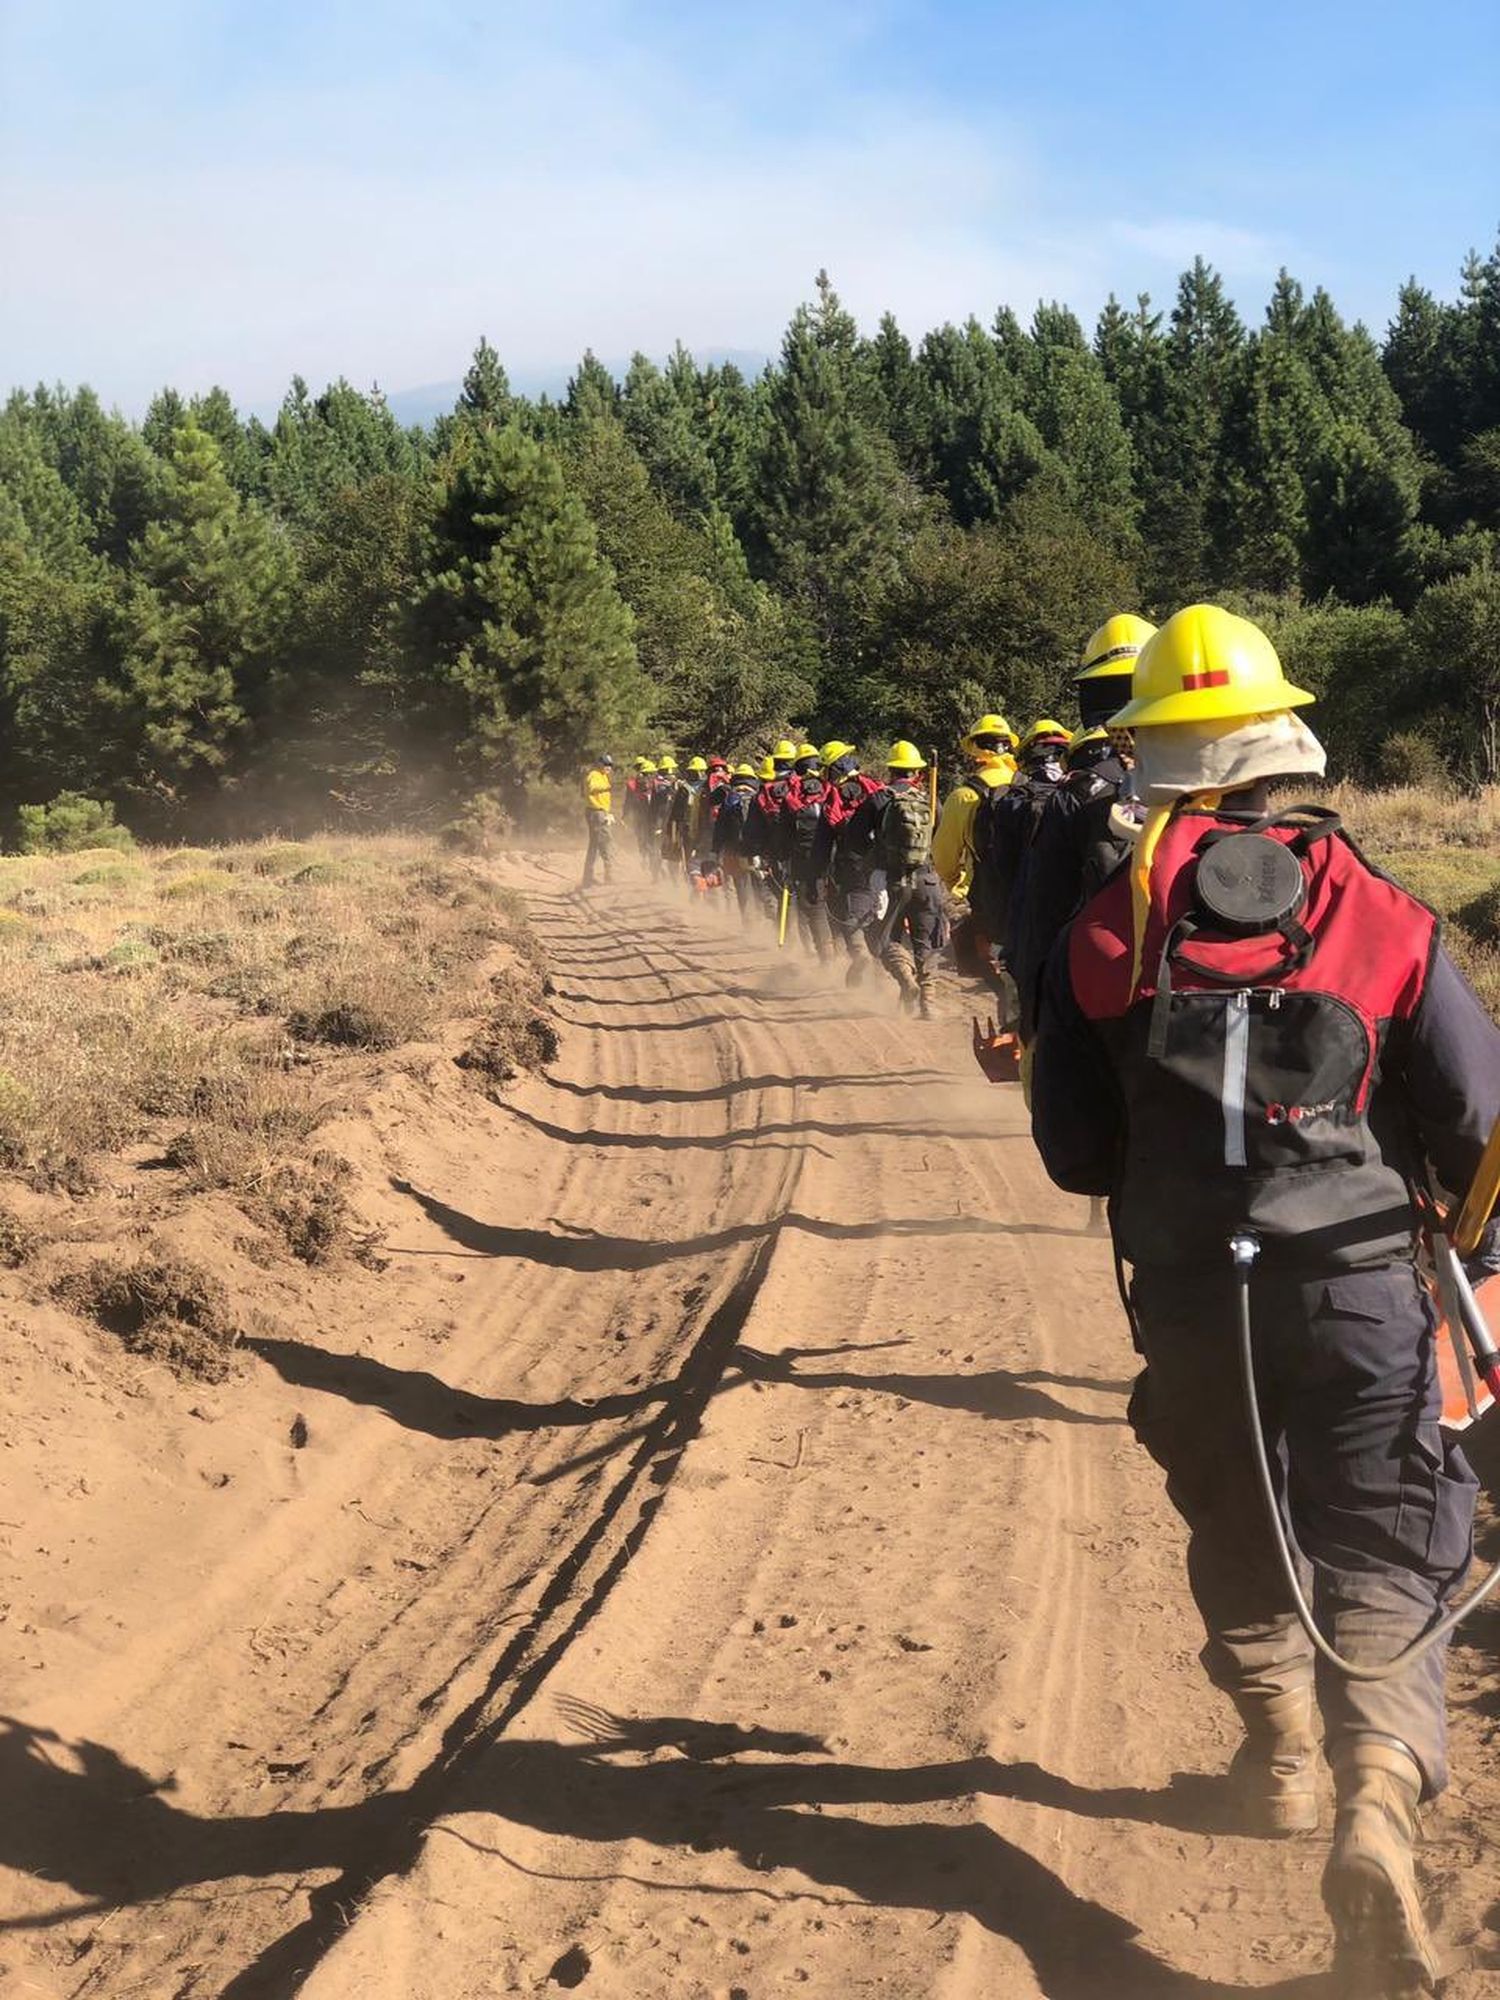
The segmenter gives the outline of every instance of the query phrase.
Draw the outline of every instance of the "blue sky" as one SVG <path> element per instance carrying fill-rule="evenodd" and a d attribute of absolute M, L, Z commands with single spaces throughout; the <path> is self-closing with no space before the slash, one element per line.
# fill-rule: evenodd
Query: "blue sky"
<path fill-rule="evenodd" d="M 221 380 L 243 404 L 275 403 L 292 371 L 399 389 L 459 375 L 481 331 L 519 374 L 557 369 L 590 345 L 609 357 L 670 346 L 769 350 L 821 264 L 865 325 L 889 306 L 913 335 L 942 320 L 1058 296 L 1091 318 L 1110 291 L 1169 300 L 1178 270 L 1201 250 L 1254 319 L 1281 263 L 1380 330 L 1408 273 L 1450 294 L 1465 250 L 1493 244 L 1500 215 L 1500 4 L 1216 0 L 1060 0 L 1021 8 L 996 0 L 763 0 L 743 11 L 663 0 L 0 0 L 0 383 L 85 379 L 132 412 L 164 381 L 195 390 Z"/>

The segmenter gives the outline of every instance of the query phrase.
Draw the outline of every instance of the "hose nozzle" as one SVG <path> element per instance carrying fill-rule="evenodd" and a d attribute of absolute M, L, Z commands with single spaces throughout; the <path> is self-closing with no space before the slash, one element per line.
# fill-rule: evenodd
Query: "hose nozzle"
<path fill-rule="evenodd" d="M 1248 1272 L 1259 1257 L 1261 1246 L 1259 1237 L 1250 1230 L 1241 1230 L 1230 1237 L 1228 1246 L 1233 1264 L 1238 1271 Z"/>

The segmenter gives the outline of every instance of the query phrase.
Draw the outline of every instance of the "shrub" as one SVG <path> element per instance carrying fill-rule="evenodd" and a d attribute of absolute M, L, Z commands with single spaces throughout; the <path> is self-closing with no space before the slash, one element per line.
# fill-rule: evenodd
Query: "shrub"
<path fill-rule="evenodd" d="M 254 852 L 252 863 L 254 873 L 261 876 L 275 876 L 290 873 L 308 864 L 308 848 L 300 843 L 279 843 Z"/>
<path fill-rule="evenodd" d="M 1453 913 L 1454 921 L 1484 947 L 1500 947 L 1500 873 L 1496 879 L 1487 887 L 1455 909 Z"/>
<path fill-rule="evenodd" d="M 480 792 L 474 796 L 465 809 L 441 828 L 438 837 L 441 844 L 450 851 L 483 857 L 493 852 L 505 834 L 511 830 L 511 820 L 494 793 Z"/>
<path fill-rule="evenodd" d="M 328 1263 L 352 1241 L 352 1215 L 342 1184 L 348 1173 L 347 1164 L 328 1154 L 318 1152 L 310 1163 L 285 1162 L 267 1179 L 260 1193 L 258 1204 L 279 1231 L 294 1256 L 314 1267 Z"/>
<path fill-rule="evenodd" d="M 1454 785 L 1453 775 L 1446 759 L 1436 743 L 1419 731 L 1407 730 L 1393 733 L 1382 741 L 1375 753 L 1373 764 L 1376 783 L 1389 788 Z"/>
<path fill-rule="evenodd" d="M 100 1258 L 59 1279 L 52 1289 L 60 1302 L 117 1335 L 129 1350 L 165 1361 L 175 1374 L 222 1381 L 229 1371 L 228 1354 L 241 1338 L 226 1287 L 214 1276 L 186 1259 L 160 1252 L 146 1255 L 130 1268 Z"/>
<path fill-rule="evenodd" d="M 116 823 L 114 805 L 66 790 L 44 805 L 22 805 L 18 811 L 20 852 L 28 854 L 65 853 L 107 848 L 123 851 L 135 848 L 134 838 L 127 828 Z"/>
<path fill-rule="evenodd" d="M 0 1266 L 13 1269 L 27 1263 L 40 1246 L 41 1236 L 35 1228 L 6 1204 L 0 1204 Z"/>
<path fill-rule="evenodd" d="M 234 877 L 225 870 L 209 868 L 184 873 L 163 884 L 160 892 L 163 898 L 171 900 L 202 900 L 233 891 L 235 884 Z"/>
<path fill-rule="evenodd" d="M 317 1011 L 297 1009 L 288 1017 L 288 1029 L 297 1040 L 337 1047 L 382 1051 L 397 1047 L 406 1038 L 399 1020 L 369 1004 L 345 999 Z"/>
<path fill-rule="evenodd" d="M 110 895 L 127 891 L 143 884 L 145 876 L 141 869 L 117 863 L 93 864 L 72 878 L 76 888 L 101 890 Z"/>

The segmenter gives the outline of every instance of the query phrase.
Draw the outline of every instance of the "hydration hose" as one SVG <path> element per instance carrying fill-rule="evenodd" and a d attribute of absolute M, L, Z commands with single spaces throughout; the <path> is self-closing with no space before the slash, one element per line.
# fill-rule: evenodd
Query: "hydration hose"
<path fill-rule="evenodd" d="M 1452 1607 L 1391 1660 L 1379 1665 L 1360 1665 L 1339 1654 L 1321 1633 L 1298 1576 L 1298 1561 L 1306 1562 L 1288 1521 L 1284 1520 L 1265 1442 L 1254 1372 L 1254 1342 L 1250 1302 L 1250 1273 L 1260 1253 L 1260 1240 L 1248 1230 L 1234 1234 L 1228 1243 L 1236 1277 L 1241 1375 L 1256 1467 L 1275 1547 L 1299 1622 L 1318 1654 L 1347 1679 L 1368 1684 L 1387 1680 L 1410 1667 L 1444 1641 L 1500 1584 L 1500 1563 L 1462 1604 Z"/>

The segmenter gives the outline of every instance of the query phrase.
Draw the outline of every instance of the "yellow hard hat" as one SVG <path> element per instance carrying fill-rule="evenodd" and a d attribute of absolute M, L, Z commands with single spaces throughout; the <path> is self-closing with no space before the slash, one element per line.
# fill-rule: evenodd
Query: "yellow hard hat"
<path fill-rule="evenodd" d="M 1075 682 L 1091 681 L 1124 676 L 1132 673 L 1139 653 L 1157 629 L 1139 616 L 1121 613 L 1111 617 L 1094 632 L 1084 646 Z"/>
<path fill-rule="evenodd" d="M 643 755 L 637 755 L 634 760 L 635 767 L 638 772 L 642 772 L 646 770 L 651 761 Z"/>
<path fill-rule="evenodd" d="M 1013 747 L 1018 740 L 1014 731 L 1004 716 L 996 713 L 987 713 L 977 719 L 962 740 L 964 748 L 969 748 L 978 737 L 993 736 L 1005 739 Z"/>
<path fill-rule="evenodd" d="M 834 738 L 825 743 L 822 747 L 820 754 L 822 761 L 826 764 L 832 764 L 853 753 L 855 746 L 840 739 Z"/>
<path fill-rule="evenodd" d="M 1045 739 L 1052 739 L 1061 744 L 1068 744 L 1072 734 L 1066 726 L 1051 718 L 1042 718 L 1032 723 L 1023 734 L 1019 747 L 1025 752 Z"/>
<path fill-rule="evenodd" d="M 795 756 L 797 761 L 818 757 L 819 753 L 817 746 L 804 742 L 797 746 Z"/>
<path fill-rule="evenodd" d="M 773 755 L 767 755 L 763 761 L 759 775 L 762 782 L 768 782 L 776 778 L 776 761 Z"/>
<path fill-rule="evenodd" d="M 658 768 L 664 772 L 675 772 L 677 768 L 677 760 L 669 753 L 665 753 L 658 760 Z"/>
<path fill-rule="evenodd" d="M 755 779 L 757 774 L 753 766 L 748 763 L 741 763 L 733 767 L 732 778 L 746 778 Z"/>
<path fill-rule="evenodd" d="M 773 761 L 795 762 L 798 753 L 796 745 L 789 739 L 783 738 L 774 745 L 770 755 Z"/>
<path fill-rule="evenodd" d="M 1081 728 L 1072 735 L 1068 744 L 1069 755 L 1089 744 L 1097 742 L 1108 742 L 1110 735 L 1109 729 L 1096 725 L 1091 727 Z"/>
<path fill-rule="evenodd" d="M 910 740 L 898 739 L 892 744 L 886 760 L 887 769 L 918 772 L 927 768 L 927 764 L 919 749 Z"/>
<path fill-rule="evenodd" d="M 706 759 L 700 755 L 695 755 L 689 760 L 687 768 L 692 774 L 706 774 L 708 767 Z"/>
<path fill-rule="evenodd" d="M 1111 726 L 1134 729 L 1175 723 L 1231 720 L 1281 712 L 1314 702 L 1315 696 L 1288 683 L 1273 643 L 1256 625 L 1219 607 L 1198 603 L 1175 613 L 1142 649 L 1132 677 L 1132 700 L 1109 720 Z"/>
<path fill-rule="evenodd" d="M 657 773 L 658 767 L 654 761 L 648 758 L 638 760 L 641 775 L 653 775 Z"/>

